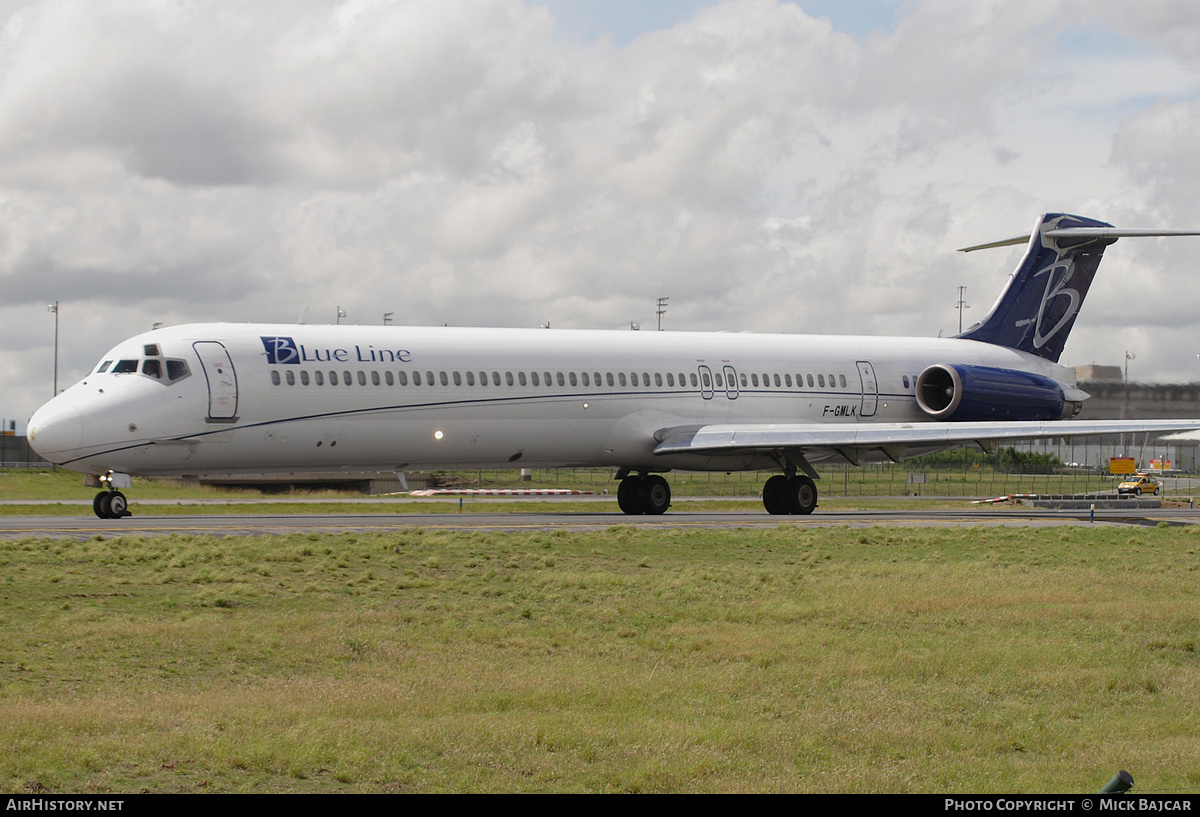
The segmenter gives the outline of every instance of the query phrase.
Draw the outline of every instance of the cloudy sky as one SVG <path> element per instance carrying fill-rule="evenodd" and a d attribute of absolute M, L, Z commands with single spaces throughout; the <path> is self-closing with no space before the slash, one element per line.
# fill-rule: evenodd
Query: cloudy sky
<path fill-rule="evenodd" d="M 934 335 L 958 330 L 957 287 L 966 286 L 967 322 L 985 313 L 1020 255 L 1017 248 L 963 255 L 954 248 L 1022 233 L 1042 211 L 1070 211 L 1129 227 L 1200 228 L 1200 7 L 1192 0 L 1003 0 L 638 2 L 634 0 L 204 0 L 0 0 L 0 416 L 23 422 L 52 392 L 54 320 L 46 304 L 60 301 L 60 388 L 82 376 L 111 344 L 155 324 L 218 320 L 332 323 L 339 305 L 354 323 L 429 324 L 606 328 L 653 325 L 655 298 L 669 295 L 666 329 Z M 1131 379 L 1200 380 L 1200 238 L 1124 240 L 1109 250 L 1063 361 L 1119 365 L 1132 352 Z"/>

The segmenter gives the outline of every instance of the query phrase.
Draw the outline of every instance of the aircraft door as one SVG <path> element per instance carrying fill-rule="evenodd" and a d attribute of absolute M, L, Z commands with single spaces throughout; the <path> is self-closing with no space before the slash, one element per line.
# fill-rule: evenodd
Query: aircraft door
<path fill-rule="evenodd" d="M 238 395 L 236 374 L 231 358 L 222 343 L 215 341 L 199 341 L 192 344 L 199 358 L 208 384 L 209 400 L 207 422 L 233 422 L 237 420 Z"/>
<path fill-rule="evenodd" d="M 726 395 L 728 399 L 737 399 L 739 393 L 738 386 L 737 375 L 734 369 L 731 365 L 725 365 L 723 369 L 725 384 Z"/>
<path fill-rule="evenodd" d="M 700 392 L 703 399 L 708 400 L 712 399 L 714 395 L 714 385 L 712 372 L 707 365 L 699 365 L 698 370 L 700 385 Z"/>
<path fill-rule="evenodd" d="M 857 366 L 860 376 L 862 387 L 862 402 L 859 416 L 870 417 L 876 413 L 878 400 L 878 387 L 872 365 L 866 361 L 858 361 Z"/>

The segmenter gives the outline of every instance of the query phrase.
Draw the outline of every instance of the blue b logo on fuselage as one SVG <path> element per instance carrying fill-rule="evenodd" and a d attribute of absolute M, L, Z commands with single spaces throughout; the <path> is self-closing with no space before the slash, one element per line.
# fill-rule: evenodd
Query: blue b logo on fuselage
<path fill-rule="evenodd" d="M 300 353 L 292 337 L 278 336 L 260 336 L 269 364 L 299 364 L 301 360 Z"/>

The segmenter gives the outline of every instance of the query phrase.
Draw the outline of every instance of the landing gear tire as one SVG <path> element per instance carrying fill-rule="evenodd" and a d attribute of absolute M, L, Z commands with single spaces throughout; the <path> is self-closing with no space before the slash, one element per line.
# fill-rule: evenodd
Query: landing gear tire
<path fill-rule="evenodd" d="M 656 475 L 650 475 L 640 479 L 640 484 L 637 491 L 638 502 L 644 514 L 661 515 L 666 511 L 670 504 L 671 494 L 668 482 L 663 477 Z"/>
<path fill-rule="evenodd" d="M 628 515 L 638 515 L 643 513 L 639 500 L 641 477 L 631 476 L 621 480 L 617 493 L 618 504 L 622 512 Z"/>
<path fill-rule="evenodd" d="M 779 474 L 768 479 L 764 486 L 762 494 L 764 506 L 769 514 L 810 515 L 817 505 L 818 492 L 814 482 L 808 476 L 797 476 L 789 478 Z"/>
<path fill-rule="evenodd" d="M 117 519 L 132 516 L 127 507 L 127 499 L 120 491 L 102 491 L 93 499 L 93 509 L 97 517 L 104 519 Z"/>
<path fill-rule="evenodd" d="M 818 492 L 814 481 L 806 476 L 797 476 L 787 481 L 787 494 L 791 508 L 791 513 L 804 515 L 811 514 L 817 505 Z"/>
<path fill-rule="evenodd" d="M 762 498 L 765 509 L 771 514 L 786 514 L 791 513 L 787 499 L 788 490 L 788 479 L 782 475 L 775 475 L 767 480 L 762 491 Z"/>
<path fill-rule="evenodd" d="M 628 515 L 658 515 L 664 513 L 670 505 L 671 493 L 667 480 L 657 474 L 647 476 L 630 476 L 621 480 L 617 493 L 618 504 L 622 512 Z"/>

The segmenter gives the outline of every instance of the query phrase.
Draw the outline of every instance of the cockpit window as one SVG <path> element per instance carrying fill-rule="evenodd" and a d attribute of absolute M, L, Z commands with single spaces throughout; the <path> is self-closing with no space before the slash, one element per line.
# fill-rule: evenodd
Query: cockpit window
<path fill-rule="evenodd" d="M 142 366 L 142 374 L 158 378 L 162 378 L 162 366 L 158 359 L 151 358 L 143 361 Z"/>
<path fill-rule="evenodd" d="M 186 378 L 190 375 L 190 370 L 185 360 L 177 359 L 170 359 L 166 360 L 168 379 L 173 382 Z"/>
<path fill-rule="evenodd" d="M 111 360 L 104 360 L 99 366 L 96 370 L 96 373 L 104 373 L 111 365 L 113 361 Z"/>
<path fill-rule="evenodd" d="M 135 360 L 122 360 L 117 362 L 113 367 L 111 371 L 115 374 L 120 373 L 135 373 L 138 369 L 138 360 L 134 359 Z"/>

